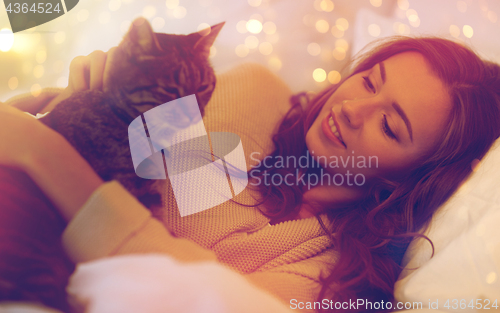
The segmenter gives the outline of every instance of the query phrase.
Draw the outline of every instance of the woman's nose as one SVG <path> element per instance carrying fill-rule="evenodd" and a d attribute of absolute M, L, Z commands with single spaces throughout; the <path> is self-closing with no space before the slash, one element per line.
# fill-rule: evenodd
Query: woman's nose
<path fill-rule="evenodd" d="M 372 97 L 368 99 L 363 99 L 343 100 L 341 108 L 341 112 L 349 126 L 354 128 L 358 128 L 362 126 L 365 121 L 373 114 L 377 107 L 376 102 L 375 104 Z"/>

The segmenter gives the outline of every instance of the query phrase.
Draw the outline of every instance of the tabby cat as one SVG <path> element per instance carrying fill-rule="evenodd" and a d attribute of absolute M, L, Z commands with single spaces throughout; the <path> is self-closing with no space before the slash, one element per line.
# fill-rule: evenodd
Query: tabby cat
<path fill-rule="evenodd" d="M 61 103 L 51 112 L 39 120 L 63 135 L 79 152 L 105 181 L 117 179 L 149 209 L 161 204 L 161 181 L 142 179 L 135 174 L 128 143 L 128 125 L 137 117 L 152 108 L 180 97 L 195 94 L 202 114 L 214 90 L 216 79 L 208 60 L 210 48 L 224 23 L 220 23 L 201 33 L 193 33 L 189 35 L 175 35 L 154 33 L 146 19 L 140 18 L 135 20 L 119 46 L 105 82 L 106 91 L 88 91 L 76 93 Z M 65 286 L 75 266 L 66 258 L 59 239 L 66 224 L 57 211 L 33 182 L 23 173 L 0 166 L 0 300 L 34 301 L 65 311 L 69 308 L 66 298 Z"/>

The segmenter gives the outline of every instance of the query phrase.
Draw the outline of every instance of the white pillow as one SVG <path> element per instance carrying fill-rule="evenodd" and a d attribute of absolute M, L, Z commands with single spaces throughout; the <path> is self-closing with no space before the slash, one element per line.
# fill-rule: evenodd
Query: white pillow
<path fill-rule="evenodd" d="M 434 256 L 430 258 L 432 250 L 429 243 L 422 239 L 414 240 L 407 251 L 403 261 L 405 267 L 395 287 L 395 296 L 398 301 L 422 301 L 425 308 L 428 303 L 438 301 L 440 310 L 452 310 L 451 303 L 454 298 L 467 304 L 465 308 L 459 308 L 460 312 L 475 311 L 469 306 L 471 299 L 477 308 L 476 299 L 489 299 L 494 304 L 500 305 L 500 224 L 500 183 L 498 179 L 500 172 L 500 143 L 498 139 L 494 146 L 482 161 L 478 169 L 451 199 L 438 210 L 426 235 L 432 240 L 435 250 Z M 445 307 L 446 301 L 449 301 L 450 307 Z M 478 300 L 484 305 L 487 300 Z"/>

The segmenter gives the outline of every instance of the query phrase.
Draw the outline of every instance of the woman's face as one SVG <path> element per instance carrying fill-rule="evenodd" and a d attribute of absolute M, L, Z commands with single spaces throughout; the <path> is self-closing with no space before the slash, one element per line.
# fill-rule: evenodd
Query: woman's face
<path fill-rule="evenodd" d="M 362 174 L 367 182 L 374 176 L 397 179 L 411 166 L 421 161 L 435 149 L 446 125 L 451 107 L 451 100 L 442 82 L 431 70 L 424 57 L 416 52 L 405 52 L 391 57 L 377 64 L 373 68 L 350 77 L 330 96 L 306 135 L 306 143 L 310 154 L 330 173 L 353 174 Z"/>

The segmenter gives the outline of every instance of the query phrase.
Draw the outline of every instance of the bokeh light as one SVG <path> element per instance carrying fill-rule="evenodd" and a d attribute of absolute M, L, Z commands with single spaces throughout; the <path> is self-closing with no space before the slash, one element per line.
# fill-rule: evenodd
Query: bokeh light
<path fill-rule="evenodd" d="M 10 50 L 12 47 L 14 43 L 14 36 L 11 30 L 12 29 L 4 28 L 0 30 L 0 51 L 6 52 Z"/>
<path fill-rule="evenodd" d="M 370 0 L 370 4 L 375 7 L 380 7 L 382 4 L 382 0 Z"/>
<path fill-rule="evenodd" d="M 14 76 L 15 77 L 11 77 L 8 81 L 8 85 L 9 89 L 14 90 L 18 87 L 19 83 L 18 78 Z"/>
<path fill-rule="evenodd" d="M 245 39 L 245 46 L 250 49 L 254 49 L 258 47 L 259 43 L 259 41 L 257 37 L 252 35 L 251 36 L 247 36 Z"/>
<path fill-rule="evenodd" d="M 272 70 L 277 71 L 281 69 L 282 65 L 282 61 L 277 57 L 272 57 L 268 60 L 268 64 L 269 66 Z"/>
<path fill-rule="evenodd" d="M 172 9 L 172 10 L 176 8 L 179 4 L 179 0 L 166 0 L 166 6 L 168 9 Z"/>
<path fill-rule="evenodd" d="M 120 9 L 121 5 L 121 1 L 119 0 L 111 0 L 109 3 L 108 7 L 110 11 L 118 11 Z"/>
<path fill-rule="evenodd" d="M 267 42 L 262 42 L 259 46 L 259 52 L 264 55 L 270 55 L 272 53 L 273 49 L 273 47 L 271 43 Z"/>
<path fill-rule="evenodd" d="M 368 32 L 371 36 L 376 37 L 380 36 L 381 32 L 380 26 L 376 24 L 370 24 L 368 27 Z"/>
<path fill-rule="evenodd" d="M 335 47 L 337 48 L 339 47 L 345 49 L 343 50 L 348 50 L 349 46 L 348 42 L 344 39 L 337 39 L 335 42 Z"/>
<path fill-rule="evenodd" d="M 329 28 L 329 24 L 326 20 L 320 19 L 315 23 L 315 27 L 317 31 L 321 33 L 325 33 L 328 32 Z"/>
<path fill-rule="evenodd" d="M 263 0 L 248 0 L 248 4 L 253 7 L 257 7 L 261 5 L 262 1 Z"/>
<path fill-rule="evenodd" d="M 275 33 L 276 31 L 276 26 L 273 22 L 269 21 L 263 24 L 263 29 L 264 33 L 271 35 Z"/>
<path fill-rule="evenodd" d="M 155 16 L 156 14 L 156 7 L 152 6 L 153 5 L 149 5 L 145 7 L 144 8 L 142 12 L 143 17 L 146 17 L 144 18 L 149 19 Z"/>
<path fill-rule="evenodd" d="M 457 7 L 458 11 L 462 12 L 460 13 L 465 13 L 467 10 L 467 3 L 464 1 L 458 1 L 457 3 Z"/>
<path fill-rule="evenodd" d="M 408 0 L 397 0 L 397 4 L 400 9 L 403 10 L 408 10 L 409 6 L 409 4 Z"/>
<path fill-rule="evenodd" d="M 473 28 L 469 25 L 464 25 L 462 30 L 464 34 L 465 37 L 470 38 L 473 36 Z"/>
<path fill-rule="evenodd" d="M 320 3 L 320 7 L 322 11 L 329 12 L 333 11 L 334 9 L 334 3 L 330 0 L 322 0 Z"/>
<path fill-rule="evenodd" d="M 335 23 L 335 24 L 339 30 L 345 31 L 347 30 L 349 26 L 349 22 L 344 18 L 338 18 Z"/>
<path fill-rule="evenodd" d="M 44 69 L 43 65 L 38 65 L 34 67 L 33 72 L 33 76 L 36 78 L 40 78 L 42 77 L 44 73 Z"/>
<path fill-rule="evenodd" d="M 255 34 L 257 34 L 261 32 L 263 27 L 261 22 L 255 19 L 251 19 L 246 23 L 246 27 L 249 32 Z"/>
<path fill-rule="evenodd" d="M 459 27 L 456 25 L 452 25 L 454 24 L 450 25 L 449 30 L 449 31 L 451 35 L 452 36 L 456 38 L 458 38 L 459 37 L 461 32 Z"/>
<path fill-rule="evenodd" d="M 174 10 L 173 8 L 173 16 L 178 19 L 181 19 L 185 17 L 187 13 L 187 12 L 186 8 L 181 6 L 177 6 Z"/>
<path fill-rule="evenodd" d="M 42 90 L 41 86 L 38 84 L 33 84 L 30 89 L 31 94 L 35 97 L 38 97 L 40 94 Z"/>
<path fill-rule="evenodd" d="M 35 58 L 37 62 L 37 63 L 41 64 L 44 63 L 47 57 L 47 54 L 45 49 L 41 49 L 36 53 Z"/>
<path fill-rule="evenodd" d="M 235 49 L 235 52 L 237 56 L 241 57 L 245 57 L 247 56 L 249 52 L 249 48 L 243 44 L 239 44 Z"/>
<path fill-rule="evenodd" d="M 336 47 L 333 51 L 332 54 L 335 59 L 339 61 L 341 61 L 345 59 L 346 55 L 346 50 L 344 48 L 340 47 Z"/>
<path fill-rule="evenodd" d="M 236 28 L 238 32 L 243 34 L 247 32 L 248 32 L 247 27 L 246 28 L 247 21 L 243 20 L 241 20 L 236 24 Z"/>
<path fill-rule="evenodd" d="M 307 50 L 310 55 L 315 56 L 319 55 L 321 52 L 321 48 L 319 44 L 315 43 L 311 43 L 307 46 Z"/>
<path fill-rule="evenodd" d="M 331 32 L 334 37 L 339 38 L 343 37 L 344 35 L 344 31 L 339 29 L 336 25 L 332 27 Z"/>
<path fill-rule="evenodd" d="M 159 30 L 163 28 L 165 24 L 165 20 L 163 18 L 159 17 L 155 17 L 152 22 L 152 26 L 154 28 L 152 29 Z"/>
<path fill-rule="evenodd" d="M 333 70 L 335 71 L 330 71 L 328 74 L 328 80 L 330 83 L 335 84 L 339 83 L 341 79 L 341 74 L 337 71 Z"/>
<path fill-rule="evenodd" d="M 326 80 L 327 75 L 325 70 L 321 68 L 316 68 L 313 72 L 313 79 L 317 82 L 322 82 Z"/>

